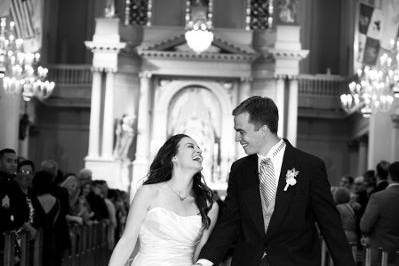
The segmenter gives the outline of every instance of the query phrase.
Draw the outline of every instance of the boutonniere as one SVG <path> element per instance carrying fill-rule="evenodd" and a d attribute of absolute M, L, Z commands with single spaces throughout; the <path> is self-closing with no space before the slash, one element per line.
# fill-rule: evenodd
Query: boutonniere
<path fill-rule="evenodd" d="M 8 196 L 9 195 L 5 195 L 1 201 L 1 204 L 2 208 L 8 209 L 10 206 L 10 200 Z"/>
<path fill-rule="evenodd" d="M 284 187 L 284 191 L 287 191 L 288 187 L 296 185 L 297 182 L 295 178 L 298 176 L 299 172 L 294 168 L 290 170 L 287 170 L 286 177 L 286 186 Z"/>

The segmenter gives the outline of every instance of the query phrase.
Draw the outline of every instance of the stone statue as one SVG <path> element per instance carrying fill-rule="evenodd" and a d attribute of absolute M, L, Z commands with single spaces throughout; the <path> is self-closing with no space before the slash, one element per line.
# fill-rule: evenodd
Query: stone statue
<path fill-rule="evenodd" d="M 296 18 L 296 11 L 297 5 L 296 0 L 283 0 L 279 2 L 279 18 L 282 23 L 289 24 L 293 24 L 297 23 Z"/>
<path fill-rule="evenodd" d="M 115 16 L 115 5 L 114 0 L 106 0 L 106 6 L 104 11 L 105 13 L 105 17 L 108 18 L 114 18 Z"/>
<path fill-rule="evenodd" d="M 128 157 L 128 152 L 134 137 L 135 133 L 134 129 L 134 125 L 135 117 L 124 114 L 120 119 L 118 119 L 115 131 L 116 137 L 116 141 L 114 151 L 114 157 L 117 159 L 121 159 L 121 160 L 129 158 Z"/>

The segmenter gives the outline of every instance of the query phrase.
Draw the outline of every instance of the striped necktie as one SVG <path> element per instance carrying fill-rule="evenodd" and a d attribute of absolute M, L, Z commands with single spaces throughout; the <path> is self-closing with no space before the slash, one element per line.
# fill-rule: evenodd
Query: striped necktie
<path fill-rule="evenodd" d="M 261 161 L 260 166 L 260 192 L 262 200 L 265 204 L 266 208 L 270 207 L 268 206 L 272 203 L 274 196 L 275 198 L 277 184 L 275 176 L 273 164 L 270 158 L 266 158 Z M 266 210 L 264 210 L 263 209 L 264 215 Z"/>

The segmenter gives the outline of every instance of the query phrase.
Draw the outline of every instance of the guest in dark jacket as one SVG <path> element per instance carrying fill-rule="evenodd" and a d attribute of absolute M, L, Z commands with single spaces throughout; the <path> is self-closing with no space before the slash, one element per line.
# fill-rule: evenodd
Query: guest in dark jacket
<path fill-rule="evenodd" d="M 388 174 L 389 164 L 390 166 L 389 162 L 383 160 L 378 163 L 376 167 L 377 182 L 375 190 L 375 192 L 377 192 L 385 189 L 389 184 L 387 180 Z"/>
<path fill-rule="evenodd" d="M 393 162 L 389 168 L 389 175 L 388 180 L 390 184 L 388 186 L 385 190 L 375 193 L 371 196 L 364 214 L 361 220 L 360 227 L 363 233 L 369 237 L 369 243 L 372 248 L 372 265 L 377 265 L 378 261 L 378 252 L 377 248 L 382 248 L 387 251 L 391 252 L 390 259 L 394 256 L 394 251 L 399 249 L 399 214 L 398 210 L 399 200 L 399 162 Z"/>
<path fill-rule="evenodd" d="M 25 219 L 24 220 L 23 228 L 29 232 L 31 238 L 35 238 L 36 234 L 36 230 L 33 226 L 34 218 L 34 213 L 35 213 L 32 201 L 33 196 L 32 193 L 32 184 L 34 173 L 35 166 L 33 162 L 29 160 L 24 160 L 20 162 L 19 161 L 17 169 L 17 174 L 15 178 L 17 184 L 19 188 L 19 194 L 21 202 L 23 205 L 21 210 L 24 214 Z"/>
<path fill-rule="evenodd" d="M 23 225 L 27 211 L 26 213 L 26 208 L 24 208 L 24 201 L 22 196 L 18 185 L 15 180 L 15 177 L 17 169 L 17 157 L 15 151 L 11 149 L 4 149 L 0 151 L 0 234 L 6 231 L 19 229 Z"/>
<path fill-rule="evenodd" d="M 61 260 L 65 250 L 67 249 L 70 243 L 68 238 L 66 238 L 64 232 L 68 230 L 65 220 L 65 214 L 62 213 L 62 209 L 60 201 L 52 194 L 53 184 L 53 179 L 52 175 L 44 171 L 40 171 L 35 174 L 33 181 L 33 188 L 36 196 L 33 202 L 36 211 L 35 222 L 34 221 L 35 226 L 43 230 L 43 253 L 43 266 L 56 266 L 61 265 Z"/>

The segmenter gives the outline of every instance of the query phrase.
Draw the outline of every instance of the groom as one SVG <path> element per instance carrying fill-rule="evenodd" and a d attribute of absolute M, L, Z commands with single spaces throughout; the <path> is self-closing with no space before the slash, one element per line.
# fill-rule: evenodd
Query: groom
<path fill-rule="evenodd" d="M 281 139 L 277 136 L 278 118 L 278 110 L 274 102 L 268 98 L 256 96 L 247 99 L 233 110 L 236 141 L 240 143 L 248 155 L 232 164 L 223 214 L 218 221 L 209 240 L 201 251 L 197 265 L 218 265 L 231 245 L 236 242 L 231 266 L 320 266 L 321 260 L 320 233 L 326 242 L 335 266 L 355 266 L 350 249 L 343 231 L 339 215 L 336 209 L 332 198 L 324 164 L 322 160 L 295 148 L 286 140 Z"/>

